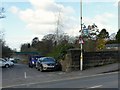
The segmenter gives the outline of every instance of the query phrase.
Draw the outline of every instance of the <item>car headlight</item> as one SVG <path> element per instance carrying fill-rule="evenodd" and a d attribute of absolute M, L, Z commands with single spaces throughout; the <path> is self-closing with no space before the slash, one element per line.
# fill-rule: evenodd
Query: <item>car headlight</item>
<path fill-rule="evenodd" d="M 44 66 L 42 67 L 47 67 L 49 65 L 45 64 L 41 64 Z"/>
<path fill-rule="evenodd" d="M 32 61 L 32 64 L 34 64 L 34 61 Z"/>

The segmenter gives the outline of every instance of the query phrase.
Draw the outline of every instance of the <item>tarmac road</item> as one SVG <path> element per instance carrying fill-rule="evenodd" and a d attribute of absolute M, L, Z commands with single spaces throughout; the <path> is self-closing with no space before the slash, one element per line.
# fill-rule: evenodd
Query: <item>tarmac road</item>
<path fill-rule="evenodd" d="M 86 89 L 93 88 L 118 88 L 118 73 L 112 73 L 108 74 L 104 74 L 93 76 L 83 77 L 75 78 L 63 79 L 65 80 L 61 79 L 63 80 L 50 81 L 41 83 L 35 83 L 22 85 L 14 86 L 14 88 L 82 88 Z"/>
<path fill-rule="evenodd" d="M 108 71 L 112 69 L 117 69 L 118 65 L 119 64 L 113 64 L 101 67 L 91 69 L 83 71 L 64 72 L 59 71 L 53 72 L 42 72 L 38 71 L 34 68 L 30 68 L 26 65 L 21 64 L 17 64 L 13 67 L 9 68 L 3 68 L 2 71 L 2 87 L 5 88 L 39 88 L 89 88 L 91 87 L 96 88 L 94 87 L 101 88 L 117 88 L 118 86 L 118 74 L 117 72 L 105 73 L 99 74 L 102 72 Z"/>
<path fill-rule="evenodd" d="M 58 74 L 58 75 L 62 72 L 57 71 L 55 72 L 51 71 L 47 72 L 43 72 L 37 71 L 38 70 L 34 68 L 30 68 L 26 65 L 22 64 L 15 64 L 15 66 L 13 67 L 7 68 L 3 68 L 2 71 L 2 86 L 5 87 L 3 86 L 8 86 L 12 85 L 25 83 L 32 82 L 42 81 L 46 78 L 47 79 L 46 77 L 48 77 L 48 79 L 52 79 L 54 78 L 50 76 L 54 76 Z"/>

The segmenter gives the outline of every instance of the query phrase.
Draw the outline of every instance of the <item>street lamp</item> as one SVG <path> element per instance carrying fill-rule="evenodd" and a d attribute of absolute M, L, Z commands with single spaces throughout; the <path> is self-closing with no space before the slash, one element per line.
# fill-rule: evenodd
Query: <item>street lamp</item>
<path fill-rule="evenodd" d="M 79 39 L 80 39 L 81 49 L 80 62 L 80 69 L 82 72 L 83 68 L 83 54 L 82 50 L 83 48 L 82 43 L 83 45 L 82 34 L 83 34 L 82 27 L 82 0 L 80 2 L 80 7 L 81 11 L 80 9 L 81 19 L 80 17 L 81 24 L 81 28 L 80 32 L 81 30 L 81 35 Z"/>
<path fill-rule="evenodd" d="M 95 33 L 95 36 L 98 31 L 99 33 L 99 31 L 96 25 L 94 23 L 91 27 L 90 24 L 87 29 L 86 27 L 82 22 L 82 0 L 80 0 L 80 13 L 81 17 L 80 20 L 81 30 L 78 32 L 81 32 L 81 34 L 79 38 L 79 42 L 81 51 L 80 58 L 80 65 L 79 63 L 81 72 L 83 69 L 83 42 L 84 44 L 83 39 L 83 35 L 87 34 L 85 35 L 89 36 L 89 34 L 93 34 L 94 35 Z M 86 31 L 86 32 L 85 33 L 85 31 Z M 94 32 L 93 33 L 93 31 L 94 31 Z"/>

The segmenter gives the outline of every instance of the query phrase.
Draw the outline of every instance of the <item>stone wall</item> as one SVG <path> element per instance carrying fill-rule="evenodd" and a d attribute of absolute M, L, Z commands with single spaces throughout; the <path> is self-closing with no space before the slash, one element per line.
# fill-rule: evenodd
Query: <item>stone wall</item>
<path fill-rule="evenodd" d="M 65 59 L 61 61 L 62 67 L 62 71 L 67 71 L 67 72 L 75 70 L 79 70 L 80 66 L 79 64 L 80 62 L 80 50 L 78 49 L 70 49 L 69 51 L 68 49 L 67 55 L 66 53 Z"/>
<path fill-rule="evenodd" d="M 113 63 L 118 62 L 119 58 L 118 53 L 118 51 L 102 51 L 100 52 L 83 52 L 83 69 L 87 69 L 87 68 L 99 66 Z M 64 60 L 61 60 L 62 67 L 62 71 L 68 71 L 66 72 L 70 71 L 79 70 L 80 68 L 80 54 L 81 50 L 79 49 L 69 49 L 67 53 Z"/>

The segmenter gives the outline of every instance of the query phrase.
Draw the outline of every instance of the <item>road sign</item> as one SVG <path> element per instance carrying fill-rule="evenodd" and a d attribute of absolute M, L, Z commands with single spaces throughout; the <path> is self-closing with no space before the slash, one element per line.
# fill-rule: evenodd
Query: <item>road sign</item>
<path fill-rule="evenodd" d="M 88 29 L 83 29 L 83 35 L 86 35 L 86 37 L 89 33 Z"/>
<path fill-rule="evenodd" d="M 79 44 L 83 44 L 85 42 L 83 40 L 79 40 Z"/>
<path fill-rule="evenodd" d="M 79 38 L 79 44 L 83 44 L 84 42 L 81 36 Z"/>

